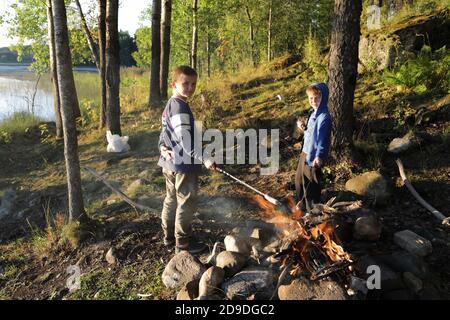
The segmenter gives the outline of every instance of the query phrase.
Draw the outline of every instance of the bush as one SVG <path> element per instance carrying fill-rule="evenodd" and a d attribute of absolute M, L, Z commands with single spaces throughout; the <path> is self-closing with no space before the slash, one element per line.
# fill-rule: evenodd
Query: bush
<path fill-rule="evenodd" d="M 443 91 L 448 90 L 450 83 L 450 70 L 448 67 L 450 64 L 450 55 L 445 46 L 433 53 L 430 47 L 425 45 L 417 55 L 412 59 L 407 61 L 398 68 L 392 71 L 386 70 L 383 76 L 386 84 L 396 86 L 399 91 L 413 92 L 419 94 L 425 93 L 430 90 L 439 91 Z"/>
<path fill-rule="evenodd" d="M 14 133 L 22 133 L 27 132 L 30 128 L 39 124 L 43 120 L 30 113 L 26 112 L 16 112 L 11 115 L 0 122 L 0 139 L 7 143 L 11 141 L 12 135 Z"/>

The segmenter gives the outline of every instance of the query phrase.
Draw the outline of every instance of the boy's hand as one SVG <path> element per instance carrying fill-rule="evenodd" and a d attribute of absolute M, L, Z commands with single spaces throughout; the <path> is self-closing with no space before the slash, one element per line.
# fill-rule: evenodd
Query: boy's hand
<path fill-rule="evenodd" d="M 321 168 L 323 164 L 323 161 L 318 157 L 316 157 L 313 162 L 313 167 L 317 168 Z"/>
<path fill-rule="evenodd" d="M 306 129 L 306 124 L 305 120 L 304 120 L 300 118 L 297 121 L 297 127 L 303 131 Z"/>
<path fill-rule="evenodd" d="M 212 159 L 208 159 L 206 160 L 205 160 L 204 164 L 207 169 L 211 170 L 215 170 L 216 168 L 216 164 Z"/>
<path fill-rule="evenodd" d="M 173 151 L 168 148 L 165 146 L 161 146 L 160 152 L 161 150 L 161 154 L 166 160 L 170 160 L 172 159 Z"/>

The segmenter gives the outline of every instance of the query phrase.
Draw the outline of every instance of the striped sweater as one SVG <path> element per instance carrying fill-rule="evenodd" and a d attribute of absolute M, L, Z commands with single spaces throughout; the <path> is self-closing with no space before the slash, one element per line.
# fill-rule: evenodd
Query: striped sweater
<path fill-rule="evenodd" d="M 173 156 L 171 160 L 166 159 L 161 155 L 157 165 L 170 171 L 185 173 L 194 172 L 199 173 L 201 170 L 201 165 L 203 161 L 201 145 L 201 132 L 196 129 L 193 115 L 188 103 L 179 98 L 171 97 L 168 101 L 162 115 L 162 129 L 159 140 L 159 150 L 164 145 L 173 151 Z M 197 142 L 194 146 L 194 137 Z"/>

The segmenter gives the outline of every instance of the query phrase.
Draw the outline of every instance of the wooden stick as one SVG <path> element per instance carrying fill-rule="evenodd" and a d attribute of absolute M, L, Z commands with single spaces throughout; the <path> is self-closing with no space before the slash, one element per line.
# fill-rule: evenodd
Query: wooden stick
<path fill-rule="evenodd" d="M 92 169 L 88 167 L 84 166 L 81 166 L 81 168 L 87 171 L 99 180 L 101 181 L 109 188 L 114 192 L 122 199 L 129 204 L 134 208 L 148 213 L 152 216 L 156 218 L 160 218 L 160 216 L 159 212 L 154 209 L 144 205 L 140 204 L 137 203 L 124 194 L 122 191 L 112 186 L 106 179 L 102 177 L 96 172 Z"/>
<path fill-rule="evenodd" d="M 440 212 L 425 201 L 417 192 L 411 184 L 409 180 L 407 178 L 404 169 L 403 165 L 400 159 L 396 159 L 396 163 L 399 169 L 400 175 L 404 183 L 408 189 L 421 205 L 431 212 L 436 218 L 440 220 L 442 224 L 450 227 L 450 217 L 446 217 Z"/>

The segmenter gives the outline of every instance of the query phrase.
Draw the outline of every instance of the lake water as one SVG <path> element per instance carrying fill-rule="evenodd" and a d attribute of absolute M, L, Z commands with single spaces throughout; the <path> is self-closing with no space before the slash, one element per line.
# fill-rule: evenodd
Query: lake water
<path fill-rule="evenodd" d="M 0 64 L 0 121 L 17 112 L 25 111 L 32 112 L 37 116 L 47 121 L 54 120 L 54 110 L 53 103 L 54 103 L 51 83 L 49 74 L 43 75 L 39 81 L 33 103 L 33 95 L 35 91 L 37 76 L 28 70 L 26 65 L 8 64 Z M 96 68 L 81 67 L 83 68 L 75 68 L 76 72 L 96 72 Z"/>

